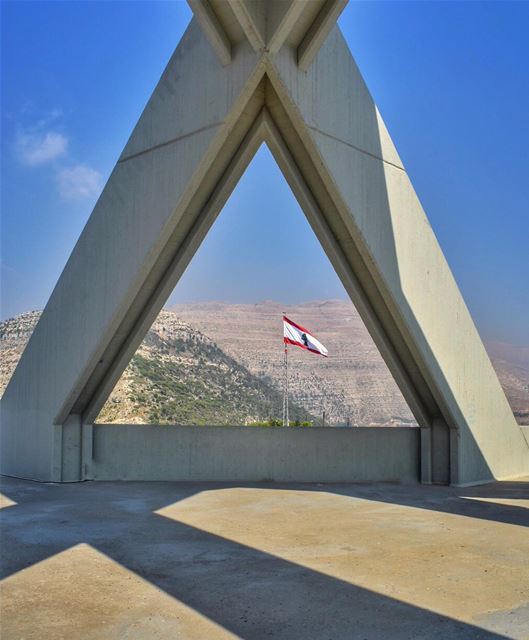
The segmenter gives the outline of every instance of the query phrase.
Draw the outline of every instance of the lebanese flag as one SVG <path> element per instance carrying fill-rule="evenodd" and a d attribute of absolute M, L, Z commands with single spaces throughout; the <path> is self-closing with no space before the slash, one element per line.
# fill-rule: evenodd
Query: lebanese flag
<path fill-rule="evenodd" d="M 294 345 L 317 354 L 327 357 L 328 355 L 328 351 L 325 346 L 321 343 L 306 329 L 290 320 L 285 316 L 283 316 L 284 336 L 284 343 Z"/>

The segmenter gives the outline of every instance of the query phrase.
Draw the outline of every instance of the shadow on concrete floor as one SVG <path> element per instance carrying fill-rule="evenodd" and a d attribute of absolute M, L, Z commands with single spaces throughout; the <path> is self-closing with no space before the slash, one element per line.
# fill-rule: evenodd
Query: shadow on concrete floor
<path fill-rule="evenodd" d="M 502 523 L 529 527 L 529 512 L 527 508 L 514 504 L 502 503 L 498 501 L 529 500 L 529 481 L 508 481 L 463 488 L 447 486 L 436 486 L 427 491 L 425 485 L 334 485 L 332 491 L 336 493 L 383 502 L 402 505 Z M 318 488 L 325 490 L 324 485 Z"/>
<path fill-rule="evenodd" d="M 463 490 L 447 487 L 372 485 L 290 485 L 151 483 L 88 483 L 64 485 L 41 484 L 4 478 L 1 491 L 15 504 L 2 508 L 2 578 L 9 576 L 81 543 L 85 543 L 237 636 L 248 640 L 271 637 L 291 640 L 359 638 L 374 639 L 493 639 L 518 637 L 484 629 L 378 593 L 255 548 L 154 513 L 159 509 L 190 498 L 202 492 L 237 487 L 292 490 L 299 492 L 324 492 L 376 502 L 390 503 L 525 526 L 529 525 L 529 511 L 523 507 L 475 501 L 467 498 L 528 498 L 529 482 L 505 483 Z M 322 523 L 322 530 L 332 537 L 332 522 Z"/>

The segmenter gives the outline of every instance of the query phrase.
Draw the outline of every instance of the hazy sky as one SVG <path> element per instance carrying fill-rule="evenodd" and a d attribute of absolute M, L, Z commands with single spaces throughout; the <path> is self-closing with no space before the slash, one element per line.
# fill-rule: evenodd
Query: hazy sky
<path fill-rule="evenodd" d="M 384 118 L 478 326 L 484 337 L 529 345 L 529 37 L 529 2 L 350 2 L 339 22 Z M 191 16 L 186 2 L 3 2 L 2 7 L 2 310 L 2 318 L 30 309 L 43 307 L 109 173 Z M 295 302 L 345 296 L 342 289 L 268 151 L 262 147 L 171 299 L 180 301 L 214 299 L 248 302 L 270 299 Z"/>

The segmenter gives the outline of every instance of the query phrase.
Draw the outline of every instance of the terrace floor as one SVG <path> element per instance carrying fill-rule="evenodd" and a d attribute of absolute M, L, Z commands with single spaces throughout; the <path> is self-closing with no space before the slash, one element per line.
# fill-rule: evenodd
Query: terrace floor
<path fill-rule="evenodd" d="M 1 541 L 2 562 L 1 639 L 166 640 L 172 639 L 278 638 L 289 640 L 389 639 L 393 640 L 529 638 L 529 479 L 468 488 L 378 484 L 367 485 L 127 483 L 88 482 L 68 485 L 41 484 L 7 478 L 2 480 Z"/>

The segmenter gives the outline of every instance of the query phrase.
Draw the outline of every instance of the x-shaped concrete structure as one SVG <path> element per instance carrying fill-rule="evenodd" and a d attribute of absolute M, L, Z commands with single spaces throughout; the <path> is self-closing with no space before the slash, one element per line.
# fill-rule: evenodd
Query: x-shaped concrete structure
<path fill-rule="evenodd" d="M 191 0 L 195 16 L 174 53 L 112 173 L 71 256 L 2 400 L 2 472 L 42 480 L 78 480 L 85 477 L 84 462 L 91 447 L 91 424 L 259 146 L 265 141 L 278 163 L 336 271 L 352 299 L 421 427 L 421 477 L 424 482 L 465 484 L 528 473 L 529 447 L 512 413 L 471 318 L 397 152 L 335 21 L 346 2 L 334 0 Z"/>

